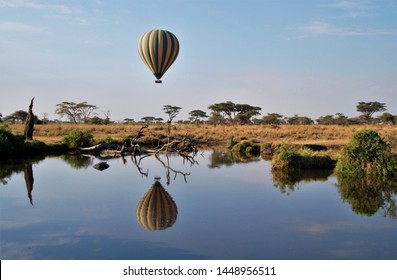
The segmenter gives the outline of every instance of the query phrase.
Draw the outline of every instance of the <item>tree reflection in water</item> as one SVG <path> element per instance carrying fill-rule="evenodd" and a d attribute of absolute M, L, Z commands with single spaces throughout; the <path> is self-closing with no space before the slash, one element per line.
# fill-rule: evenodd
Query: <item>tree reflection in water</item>
<path fill-rule="evenodd" d="M 260 157 L 244 157 L 234 154 L 229 150 L 224 150 L 220 151 L 213 151 L 210 156 L 209 158 L 209 162 L 210 162 L 208 166 L 210 168 L 219 168 L 223 166 L 231 166 L 235 164 L 257 162 L 261 160 Z"/>
<path fill-rule="evenodd" d="M 32 197 L 34 179 L 33 172 L 33 164 L 34 164 L 44 159 L 43 157 L 36 157 L 38 158 L 20 159 L 10 159 L 2 161 L 1 160 L 0 177 L 0 184 L 5 185 L 8 183 L 8 179 L 12 177 L 13 174 L 17 174 L 23 171 L 24 175 L 24 179 L 30 204 L 33 205 L 33 195 Z"/>
<path fill-rule="evenodd" d="M 397 191 L 397 181 L 378 176 L 367 175 L 369 176 L 338 176 L 338 190 L 342 199 L 350 204 L 354 212 L 362 215 L 371 216 L 380 210 L 378 209 L 384 209 L 384 217 L 389 217 L 393 219 L 397 219 L 396 201 Z"/>
<path fill-rule="evenodd" d="M 63 159 L 61 160 L 63 160 L 70 166 L 75 169 L 86 169 L 90 166 L 91 166 L 93 162 L 95 157 L 91 156 L 77 155 L 64 155 L 60 157 Z"/>
<path fill-rule="evenodd" d="M 372 216 L 382 208 L 384 212 L 384 215 L 393 219 L 397 219 L 397 208 L 396 204 L 397 192 L 397 181 L 379 176 L 337 176 L 338 181 L 337 185 L 339 193 L 342 199 L 350 204 L 354 212 L 363 215 Z M 326 181 L 333 174 L 333 170 L 299 170 L 282 172 L 278 171 L 272 171 L 272 177 L 274 186 L 278 188 L 282 194 L 289 194 L 298 189 L 301 184 L 316 181 Z M 34 178 L 32 165 L 44 159 L 45 158 L 36 158 L 38 159 L 18 160 L 9 160 L 1 162 L 0 175 L 0 184 L 6 185 L 12 174 L 23 172 L 29 201 L 33 206 L 33 190 Z M 227 151 L 214 151 L 209 158 L 209 168 L 218 168 L 222 166 L 230 166 L 234 164 L 244 164 L 249 162 L 245 161 L 242 162 L 238 159 L 234 157 Z M 176 179 L 177 175 L 182 176 L 186 183 L 190 173 L 180 171 L 173 168 L 170 164 L 169 155 L 154 155 L 159 164 L 163 166 L 165 170 L 166 185 L 169 185 L 172 178 Z M 95 157 L 91 156 L 62 156 L 61 158 L 72 167 L 76 169 L 85 169 L 93 164 Z M 137 158 L 132 156 L 131 160 L 139 172 L 143 176 L 148 177 L 149 170 L 142 170 L 140 164 L 147 156 Z M 184 162 L 191 166 L 198 163 L 193 156 L 184 157 Z M 260 158 L 249 159 L 255 161 L 260 160 Z M 123 158 L 123 162 L 126 164 L 127 160 Z"/>

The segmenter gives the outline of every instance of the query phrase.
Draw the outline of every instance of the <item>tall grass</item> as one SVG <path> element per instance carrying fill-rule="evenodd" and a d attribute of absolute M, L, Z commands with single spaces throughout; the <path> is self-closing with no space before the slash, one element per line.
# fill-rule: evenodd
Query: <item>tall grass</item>
<path fill-rule="evenodd" d="M 272 160 L 272 169 L 281 171 L 286 170 L 314 169 L 334 169 L 336 161 L 330 157 L 327 151 L 313 151 L 307 148 L 301 148 L 299 149 L 291 145 L 282 144 L 277 148 Z"/>
<path fill-rule="evenodd" d="M 385 125 L 356 125 L 348 126 L 326 125 L 282 125 L 278 126 L 264 125 L 252 125 L 234 126 L 230 125 L 186 124 L 176 124 L 172 126 L 171 135 L 175 137 L 183 137 L 186 133 L 201 142 L 210 143 L 216 143 L 225 145 L 228 139 L 233 135 L 235 141 L 239 142 L 245 139 L 251 139 L 263 143 L 268 143 L 319 144 L 329 146 L 339 146 L 347 144 L 355 133 L 359 130 L 366 128 L 372 129 L 376 131 L 383 137 L 390 135 L 397 135 L 397 126 Z M 81 124 L 63 124 L 49 124 L 35 125 L 34 138 L 47 143 L 60 143 L 64 136 L 77 129 L 90 132 L 95 139 L 103 139 L 110 137 L 117 141 L 128 135 L 135 135 L 142 125 L 140 124 L 117 124 L 103 125 Z M 144 132 L 145 136 L 141 140 L 162 139 L 166 133 L 166 124 L 151 124 Z M 10 126 L 11 131 L 15 134 L 23 134 L 23 124 L 15 124 Z M 397 143 L 393 147 L 397 152 Z"/>

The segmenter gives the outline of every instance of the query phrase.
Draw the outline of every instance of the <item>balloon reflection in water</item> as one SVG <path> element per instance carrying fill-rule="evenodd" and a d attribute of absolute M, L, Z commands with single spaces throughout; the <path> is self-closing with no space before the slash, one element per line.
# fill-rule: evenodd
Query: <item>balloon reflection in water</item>
<path fill-rule="evenodd" d="M 151 231 L 158 230 L 163 230 L 173 226 L 177 218 L 178 213 L 176 204 L 168 192 L 164 188 L 157 179 L 149 190 L 140 201 L 137 206 L 136 215 L 138 221 L 141 226 L 146 229 Z"/>

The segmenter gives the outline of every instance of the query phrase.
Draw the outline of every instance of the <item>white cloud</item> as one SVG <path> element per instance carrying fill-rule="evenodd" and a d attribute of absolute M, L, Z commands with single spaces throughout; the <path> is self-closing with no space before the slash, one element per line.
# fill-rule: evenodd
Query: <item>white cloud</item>
<path fill-rule="evenodd" d="M 18 8 L 39 9 L 44 9 L 54 11 L 63 14 L 69 14 L 75 11 L 75 9 L 64 5 L 55 5 L 38 3 L 38 2 L 30 0 L 0 0 L 0 8 Z"/>
<path fill-rule="evenodd" d="M 343 27 L 338 27 L 325 22 L 319 21 L 314 21 L 307 25 L 301 26 L 297 29 L 306 33 L 306 35 L 323 35 L 346 36 L 379 36 L 384 35 L 393 36 L 397 35 L 397 30 L 379 29 L 362 29 Z"/>
<path fill-rule="evenodd" d="M 344 1 L 339 1 L 331 4 L 323 5 L 323 7 L 332 8 L 342 10 L 346 12 L 346 13 L 342 16 L 351 18 L 364 17 L 369 16 L 369 12 L 370 8 L 366 2 L 362 2 Z"/>
<path fill-rule="evenodd" d="M 8 32 L 13 32 L 15 31 L 20 32 L 18 31 L 25 32 L 38 33 L 43 31 L 43 28 L 38 27 L 30 25 L 24 23 L 7 21 L 2 21 L 4 22 L 0 22 L 0 33 L 1 31 Z"/>
<path fill-rule="evenodd" d="M 44 5 L 28 0 L 0 0 L 0 8 L 28 8 L 39 9 L 44 7 Z"/>
<path fill-rule="evenodd" d="M 334 2 L 336 3 L 325 5 L 328 7 L 337 8 L 347 10 L 366 10 L 369 8 L 366 2 L 345 1 L 337 1 L 339 2 Z"/>

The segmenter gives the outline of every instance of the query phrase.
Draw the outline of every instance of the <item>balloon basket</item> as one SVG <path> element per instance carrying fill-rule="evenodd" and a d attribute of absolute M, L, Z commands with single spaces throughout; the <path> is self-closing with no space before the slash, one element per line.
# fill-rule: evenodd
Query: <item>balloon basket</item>
<path fill-rule="evenodd" d="M 162 83 L 162 81 L 160 80 L 156 80 L 155 83 Z"/>

